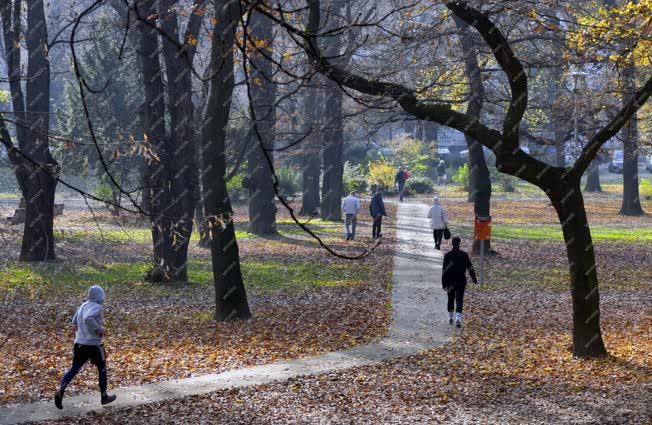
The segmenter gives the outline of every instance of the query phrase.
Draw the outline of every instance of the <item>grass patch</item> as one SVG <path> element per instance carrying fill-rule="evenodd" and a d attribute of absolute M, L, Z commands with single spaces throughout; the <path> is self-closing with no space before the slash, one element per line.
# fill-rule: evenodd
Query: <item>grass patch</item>
<path fill-rule="evenodd" d="M 495 225 L 492 228 L 492 238 L 507 240 L 517 239 L 539 241 L 563 241 L 563 237 L 561 227 L 557 225 L 515 226 Z M 638 229 L 618 228 L 602 226 L 593 226 L 591 230 L 592 237 L 594 242 L 603 241 L 645 243 L 652 242 L 652 228 L 642 228 Z M 456 225 L 453 226 L 453 230 L 459 232 L 466 237 L 471 237 L 472 233 L 472 227 L 468 225 Z"/>
<path fill-rule="evenodd" d="M 152 240 L 151 229 L 147 228 L 125 228 L 124 230 L 120 229 L 98 230 L 60 231 L 55 230 L 55 238 L 58 242 L 65 241 L 76 241 L 80 242 L 95 241 L 100 241 L 119 244 L 137 243 L 138 244 L 151 244 Z M 256 236 L 243 230 L 236 230 L 236 236 L 237 240 L 247 240 Z M 199 242 L 199 234 L 194 231 L 191 237 L 191 242 Z"/>
<path fill-rule="evenodd" d="M 46 297 L 51 294 L 77 294 L 84 291 L 93 284 L 99 284 L 112 293 L 111 296 L 117 298 L 134 295 L 134 291 L 147 294 L 164 293 L 174 289 L 163 285 L 153 285 L 143 280 L 150 267 L 148 263 L 117 263 L 105 265 L 89 265 L 73 266 L 59 263 L 25 264 L 15 262 L 0 268 L 0 292 L 28 291 L 33 295 L 37 293 Z M 326 288 L 358 285 L 368 281 L 370 274 L 370 266 L 355 264 L 331 264 L 297 263 L 287 264 L 280 262 L 244 262 L 241 267 L 247 290 L 256 293 L 265 293 L 288 290 L 293 291 L 314 287 Z M 189 275 L 190 286 L 207 286 L 213 283 L 211 265 L 209 260 L 190 261 Z"/>

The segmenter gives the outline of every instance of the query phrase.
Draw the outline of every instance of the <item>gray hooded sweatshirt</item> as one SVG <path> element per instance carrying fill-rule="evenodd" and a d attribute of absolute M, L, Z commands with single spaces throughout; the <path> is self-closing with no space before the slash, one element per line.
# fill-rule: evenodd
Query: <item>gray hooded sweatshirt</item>
<path fill-rule="evenodd" d="M 88 291 L 88 300 L 82 304 L 76 312 L 72 319 L 72 323 L 77 329 L 74 344 L 89 345 L 100 345 L 102 336 L 105 332 L 102 315 L 102 305 L 105 300 L 105 294 L 102 288 L 98 286 L 91 286 Z"/>

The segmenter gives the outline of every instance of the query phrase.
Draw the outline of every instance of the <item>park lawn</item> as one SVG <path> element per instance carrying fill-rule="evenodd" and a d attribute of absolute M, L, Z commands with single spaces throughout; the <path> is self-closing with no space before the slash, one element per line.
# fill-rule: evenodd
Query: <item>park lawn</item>
<path fill-rule="evenodd" d="M 503 225 L 497 224 L 492 226 L 492 239 L 503 240 L 557 241 L 562 241 L 563 237 L 560 225 L 532 225 L 528 226 L 522 225 L 517 226 L 513 225 Z M 628 228 L 599 226 L 593 226 L 591 229 L 592 238 L 594 242 L 606 241 L 615 242 L 649 243 L 652 242 L 652 228 L 632 229 Z M 472 226 L 464 224 L 459 224 L 450 227 L 456 232 L 467 238 L 471 238 L 473 234 L 473 230 Z"/>
<path fill-rule="evenodd" d="M 125 298 L 138 294 L 159 294 L 169 289 L 164 286 L 144 282 L 143 278 L 151 267 L 149 263 L 113 263 L 105 265 L 84 265 L 71 267 L 65 264 L 37 264 L 11 263 L 0 268 L 0 292 L 4 292 L 6 296 L 15 291 L 46 294 L 50 297 L 57 293 L 63 295 L 78 294 L 95 282 L 101 285 L 114 298 Z M 277 261 L 263 262 L 252 262 L 244 261 L 241 266 L 247 290 L 257 294 L 281 291 L 297 291 L 313 288 L 323 288 L 360 285 L 369 280 L 370 266 L 350 263 L 323 265 L 312 263 L 282 263 Z M 207 286 L 213 283 L 211 264 L 209 260 L 194 260 L 189 263 L 189 282 L 187 286 Z"/>

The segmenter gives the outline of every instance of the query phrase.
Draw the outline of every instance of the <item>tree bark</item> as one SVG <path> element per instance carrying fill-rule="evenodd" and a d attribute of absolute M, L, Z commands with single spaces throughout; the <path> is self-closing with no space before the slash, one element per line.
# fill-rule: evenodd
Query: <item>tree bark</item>
<path fill-rule="evenodd" d="M 324 93 L 325 101 L 323 119 L 327 124 L 323 137 L 322 164 L 323 174 L 321 208 L 320 212 L 323 219 L 340 221 L 342 217 L 341 212 L 341 202 L 344 190 L 343 181 L 343 146 L 344 142 L 342 109 L 343 94 L 336 82 L 330 79 L 326 79 Z M 332 58 L 343 66 L 347 63 L 347 51 L 342 52 L 343 36 L 339 33 L 329 38 L 325 51 L 327 56 Z M 345 3 L 337 0 L 329 2 L 329 24 L 336 26 L 342 23 L 341 15 L 344 10 Z"/>
<path fill-rule="evenodd" d="M 235 41 L 235 31 L 239 18 L 238 4 L 229 0 L 214 0 L 215 16 L 211 52 L 211 69 L 216 71 L 210 81 L 209 93 L 204 113 L 204 124 L 201 137 L 202 163 L 201 177 L 204 190 L 203 199 L 204 215 L 207 219 L 207 226 L 210 232 L 212 267 L 214 281 L 216 306 L 215 317 L 218 321 L 249 318 L 251 314 L 248 303 L 240 266 L 239 251 L 232 219 L 232 209 L 226 183 L 225 139 L 234 85 L 233 68 L 233 49 Z"/>
<path fill-rule="evenodd" d="M 319 129 L 319 124 L 317 120 L 320 95 L 318 88 L 309 86 L 305 91 L 304 100 L 304 132 L 306 139 L 302 144 L 302 205 L 300 214 L 306 216 L 314 216 L 319 209 L 320 205 L 320 185 L 321 163 L 320 159 L 321 133 Z"/>
<path fill-rule="evenodd" d="M 600 329 L 600 314 L 598 282 L 593 245 L 582 196 L 579 181 L 559 184 L 550 191 L 550 199 L 556 211 L 561 224 L 569 263 L 571 279 L 571 290 L 573 310 L 573 355 L 580 357 L 599 357 L 607 355 Z"/>
<path fill-rule="evenodd" d="M 638 166 L 638 129 L 636 113 L 622 128 L 623 150 L 623 196 L 620 214 L 631 216 L 638 216 L 644 214 L 640 201 L 639 189 Z M 623 70 L 623 79 L 624 91 L 623 104 L 627 104 L 631 98 L 634 91 L 635 68 L 632 65 Z"/>
<path fill-rule="evenodd" d="M 584 191 L 591 192 L 602 192 L 600 181 L 599 172 L 599 162 L 597 159 L 592 161 L 588 169 L 587 174 L 587 179 Z"/>
<path fill-rule="evenodd" d="M 326 85 L 325 120 L 329 123 L 324 133 L 323 146 L 323 176 L 321 210 L 321 217 L 326 220 L 341 221 L 341 202 L 344 190 L 343 183 L 343 147 L 344 141 L 342 111 L 342 92 L 334 81 L 327 80 Z"/>
<path fill-rule="evenodd" d="M 47 26 L 43 0 L 27 0 L 27 29 L 25 36 L 27 51 L 27 71 L 25 87 L 25 100 L 23 105 L 22 90 L 20 86 L 20 25 L 21 1 L 14 2 L 13 17 L 14 21 L 10 23 L 7 19 L 11 17 L 11 9 L 7 4 L 3 10 L 3 24 L 5 35 L 5 43 L 13 102 L 18 122 L 17 133 L 20 150 L 39 165 L 23 159 L 16 165 L 15 172 L 23 197 L 26 201 L 25 221 L 20 256 L 20 261 L 42 261 L 55 259 L 55 249 L 53 233 L 54 202 L 59 166 L 49 150 L 50 86 L 50 65 L 47 45 L 48 41 Z"/>
<path fill-rule="evenodd" d="M 139 13 L 142 19 L 137 26 L 140 37 L 140 51 L 139 57 L 143 79 L 145 101 L 141 108 L 140 114 L 147 141 L 153 148 L 159 158 L 147 161 L 144 173 L 144 185 L 148 188 L 149 206 L 148 211 L 152 227 L 153 253 L 153 267 L 147 277 L 153 282 L 187 282 L 187 244 L 189 237 L 184 223 L 192 220 L 192 209 L 190 217 L 184 216 L 176 189 L 178 185 L 172 164 L 173 160 L 171 142 L 165 128 L 165 88 L 162 77 L 160 56 L 151 52 L 158 52 L 158 30 L 142 21 L 157 17 L 154 0 L 140 2 Z"/>
<path fill-rule="evenodd" d="M 276 226 L 276 211 L 274 187 L 273 188 L 274 177 L 266 156 L 273 160 L 274 153 L 272 149 L 275 141 L 276 85 L 273 80 L 272 69 L 273 63 L 265 58 L 262 53 L 271 54 L 273 39 L 273 26 L 271 20 L 259 13 L 252 12 L 249 22 L 249 36 L 253 42 L 262 52 L 254 50 L 250 54 L 251 68 L 250 75 L 252 100 L 256 130 L 251 132 L 252 140 L 251 147 L 248 151 L 248 169 L 247 186 L 249 193 L 249 232 L 260 235 L 277 233 Z"/>
<path fill-rule="evenodd" d="M 474 215 L 480 217 L 490 217 L 490 205 L 492 189 L 490 174 L 484 154 L 483 146 L 475 139 L 465 133 L 465 139 L 468 147 L 469 175 L 469 194 L 468 201 L 474 203 Z M 484 87 L 482 81 L 481 73 L 477 58 L 477 49 L 467 25 L 461 19 L 454 17 L 457 28 L 464 56 L 465 71 L 469 84 L 470 90 L 472 94 L 468 103 L 466 113 L 471 116 L 480 117 L 484 98 Z M 472 249 L 473 254 L 480 254 L 481 241 L 474 239 Z M 485 254 L 491 252 L 491 240 L 485 240 L 484 245 Z"/>

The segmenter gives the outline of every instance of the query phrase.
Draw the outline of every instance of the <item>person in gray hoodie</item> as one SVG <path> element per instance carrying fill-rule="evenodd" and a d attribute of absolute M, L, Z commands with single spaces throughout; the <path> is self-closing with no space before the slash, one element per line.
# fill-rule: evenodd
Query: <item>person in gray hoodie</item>
<path fill-rule="evenodd" d="M 59 388 L 54 397 L 55 404 L 58 409 L 63 409 L 62 402 L 65 390 L 88 360 L 98 368 L 99 385 L 101 396 L 101 404 L 105 405 L 114 401 L 116 396 L 107 394 L 106 354 L 101 340 L 107 331 L 103 325 L 102 306 L 105 300 L 104 290 L 99 286 L 89 287 L 87 300 L 78 309 L 72 319 L 72 323 L 76 328 L 76 334 L 74 344 L 72 365 L 62 379 Z"/>

